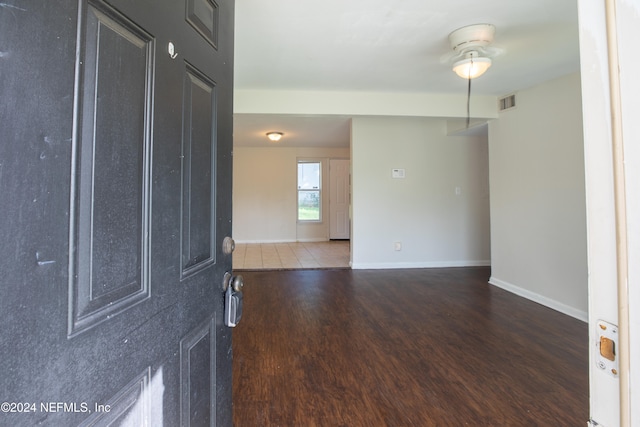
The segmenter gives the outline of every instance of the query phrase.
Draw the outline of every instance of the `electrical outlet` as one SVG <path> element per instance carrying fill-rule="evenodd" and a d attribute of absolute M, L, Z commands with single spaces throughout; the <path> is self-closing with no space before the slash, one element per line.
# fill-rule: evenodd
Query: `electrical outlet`
<path fill-rule="evenodd" d="M 401 251 L 402 249 L 402 243 L 400 242 L 395 242 L 394 245 L 394 250 L 397 251 Z"/>

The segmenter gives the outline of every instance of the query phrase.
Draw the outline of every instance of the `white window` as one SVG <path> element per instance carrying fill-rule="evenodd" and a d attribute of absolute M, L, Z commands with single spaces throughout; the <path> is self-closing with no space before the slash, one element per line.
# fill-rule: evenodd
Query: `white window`
<path fill-rule="evenodd" d="M 321 221 L 321 163 L 312 161 L 298 161 L 298 212 L 297 217 L 299 221 Z"/>

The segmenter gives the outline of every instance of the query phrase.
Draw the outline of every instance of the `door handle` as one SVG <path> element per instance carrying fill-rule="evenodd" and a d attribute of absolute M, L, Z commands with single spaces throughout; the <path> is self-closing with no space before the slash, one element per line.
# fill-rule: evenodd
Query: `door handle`
<path fill-rule="evenodd" d="M 242 316 L 243 298 L 242 289 L 244 285 L 242 275 L 233 276 L 230 272 L 226 272 L 223 278 L 223 289 L 225 292 L 225 311 L 224 315 L 225 325 L 229 327 L 236 327 Z"/>
<path fill-rule="evenodd" d="M 222 287 L 225 292 L 230 285 L 234 292 L 241 292 L 244 286 L 243 279 L 242 275 L 233 276 L 230 272 L 225 272 L 223 279 Z"/>

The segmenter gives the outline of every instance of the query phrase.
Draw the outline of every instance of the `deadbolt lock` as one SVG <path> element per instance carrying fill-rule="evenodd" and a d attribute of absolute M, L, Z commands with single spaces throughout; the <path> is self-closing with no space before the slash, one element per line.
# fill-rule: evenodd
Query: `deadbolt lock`
<path fill-rule="evenodd" d="M 235 249 L 235 243 L 233 239 L 228 236 L 223 239 L 222 246 L 222 250 L 225 255 L 231 255 Z"/>
<path fill-rule="evenodd" d="M 242 316 L 243 300 L 242 287 L 243 289 L 243 278 L 241 275 L 233 276 L 230 272 L 225 272 L 223 280 L 223 289 L 225 293 L 225 308 L 224 317 L 225 325 L 229 327 L 236 327 Z"/>

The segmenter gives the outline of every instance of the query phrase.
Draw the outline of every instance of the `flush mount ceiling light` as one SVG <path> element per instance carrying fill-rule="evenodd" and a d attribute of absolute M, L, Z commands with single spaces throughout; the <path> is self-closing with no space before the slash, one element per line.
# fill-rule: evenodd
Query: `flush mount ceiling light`
<path fill-rule="evenodd" d="M 491 58 L 498 54 L 502 51 L 488 46 L 493 42 L 495 31 L 495 27 L 490 24 L 475 24 L 460 28 L 454 31 L 448 36 L 452 51 L 448 56 L 448 60 L 453 63 L 453 70 L 459 76 L 466 79 L 472 79 L 481 76 L 492 64 Z"/>
<path fill-rule="evenodd" d="M 280 140 L 284 134 L 281 132 L 270 132 L 266 133 L 266 135 L 271 141 L 276 142 Z"/>

